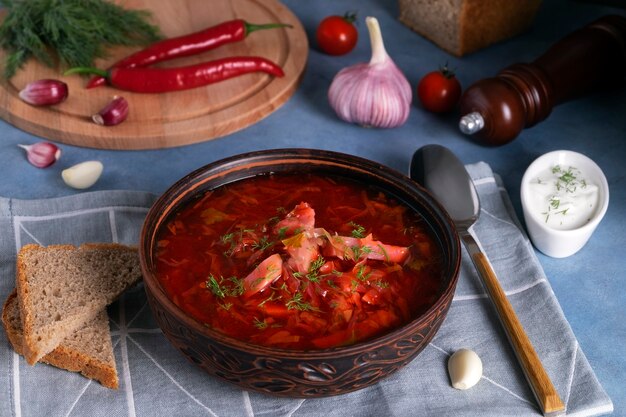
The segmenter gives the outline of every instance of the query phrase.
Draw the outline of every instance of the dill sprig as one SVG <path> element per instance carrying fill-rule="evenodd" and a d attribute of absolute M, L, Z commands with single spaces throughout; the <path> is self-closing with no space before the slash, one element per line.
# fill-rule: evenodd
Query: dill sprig
<path fill-rule="evenodd" d="M 296 309 L 302 311 L 319 311 L 319 309 L 313 306 L 309 303 L 305 301 L 302 293 L 298 292 L 292 298 L 286 302 L 286 306 L 289 310 Z"/>
<path fill-rule="evenodd" d="M 144 10 L 128 10 L 111 2 L 100 0 L 0 0 L 0 5 L 8 11 L 0 27 L 0 46 L 7 52 L 4 68 L 4 77 L 9 79 L 32 57 L 51 67 L 59 65 L 64 67 L 93 66 L 95 59 L 107 57 L 107 48 L 117 45 L 130 46 L 150 44 L 160 38 L 159 29 L 148 21 L 150 13 Z"/>
<path fill-rule="evenodd" d="M 362 226 L 352 221 L 348 223 L 352 228 L 353 226 L 353 230 L 351 232 L 351 236 L 355 238 L 363 238 L 365 237 L 366 229 Z"/>

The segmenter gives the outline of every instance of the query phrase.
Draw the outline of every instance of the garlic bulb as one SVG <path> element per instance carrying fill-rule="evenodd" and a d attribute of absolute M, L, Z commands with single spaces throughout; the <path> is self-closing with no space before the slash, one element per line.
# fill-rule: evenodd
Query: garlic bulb
<path fill-rule="evenodd" d="M 345 121 L 369 127 L 390 128 L 399 126 L 405 123 L 409 115 L 412 93 L 411 87 L 404 75 L 388 55 L 385 49 L 379 24 L 375 17 L 366 17 L 366 23 L 369 31 L 372 50 L 372 56 L 369 63 L 363 63 L 345 68 L 336 75 L 331 84 L 328 95 L 330 104 L 340 118 Z"/>

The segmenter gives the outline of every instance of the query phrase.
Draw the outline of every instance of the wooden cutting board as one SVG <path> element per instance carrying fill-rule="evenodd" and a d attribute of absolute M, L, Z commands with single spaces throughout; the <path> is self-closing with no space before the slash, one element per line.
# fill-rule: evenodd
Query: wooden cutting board
<path fill-rule="evenodd" d="M 0 84 L 0 117 L 19 128 L 41 137 L 68 144 L 103 149 L 154 149 L 172 147 L 204 141 L 227 135 L 244 128 L 267 116 L 283 104 L 295 91 L 305 68 L 308 52 L 308 43 L 305 31 L 296 16 L 277 0 L 126 0 L 119 2 L 129 8 L 149 9 L 165 37 L 181 36 L 237 17 L 256 24 L 276 22 L 289 23 L 294 28 L 266 30 L 252 33 L 242 42 L 227 45 L 197 56 L 180 59 L 160 65 L 181 66 L 229 56 L 252 55 L 266 57 L 284 68 L 285 76 L 278 79 L 262 73 L 249 74 L 197 89 L 160 94 L 142 94 L 120 91 L 107 86 L 88 90 L 83 87 L 87 79 L 76 75 L 62 76 L 59 70 L 48 68 L 32 60 L 9 81 L 3 80 Z M 19 99 L 18 93 L 27 83 L 44 78 L 61 79 L 69 85 L 69 98 L 61 104 L 45 108 L 30 106 Z M 128 100 L 130 108 L 128 119 L 122 124 L 111 127 L 99 126 L 92 122 L 91 115 L 96 113 L 110 101 L 114 95 L 121 95 Z M 119 48 L 111 51 L 110 59 L 97 62 L 98 67 L 104 68 L 139 48 Z M 0 60 L 5 60 L 4 53 L 0 51 Z"/>

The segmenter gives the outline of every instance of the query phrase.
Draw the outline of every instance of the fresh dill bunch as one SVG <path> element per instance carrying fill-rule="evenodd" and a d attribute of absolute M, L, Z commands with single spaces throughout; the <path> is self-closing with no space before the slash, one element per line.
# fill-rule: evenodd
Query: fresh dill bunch
<path fill-rule="evenodd" d="M 107 57 L 106 49 L 115 45 L 131 46 L 148 44 L 160 39 L 159 28 L 149 22 L 150 12 L 143 10 L 129 10 L 104 0 L 0 0 L 0 5 L 6 9 L 6 15 L 0 26 L 0 45 L 6 52 L 4 67 L 4 75 L 8 80 L 21 68 L 28 59 L 35 58 L 51 68 L 59 64 L 64 67 L 93 66 L 95 59 Z"/>

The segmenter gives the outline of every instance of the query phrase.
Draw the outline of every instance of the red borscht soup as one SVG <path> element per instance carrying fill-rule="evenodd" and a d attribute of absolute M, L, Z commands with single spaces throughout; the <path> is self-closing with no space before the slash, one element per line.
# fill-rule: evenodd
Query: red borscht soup
<path fill-rule="evenodd" d="M 186 205 L 170 218 L 157 238 L 156 271 L 158 279 L 173 302 L 188 314 L 211 328 L 237 339 L 264 346 L 303 350 L 323 349 L 352 344 L 386 333 L 412 320 L 434 303 L 441 291 L 442 262 L 440 250 L 421 216 L 381 191 L 341 177 L 307 174 L 271 174 L 244 179 L 206 192 L 198 199 Z"/>

